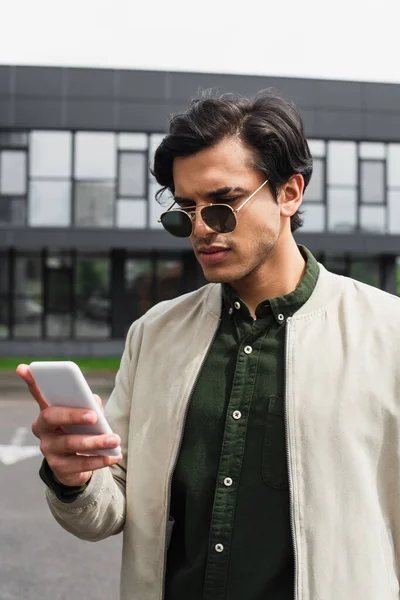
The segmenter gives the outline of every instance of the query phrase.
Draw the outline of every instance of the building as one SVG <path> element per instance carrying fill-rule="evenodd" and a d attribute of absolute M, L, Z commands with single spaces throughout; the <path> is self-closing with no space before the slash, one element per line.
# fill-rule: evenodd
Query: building
<path fill-rule="evenodd" d="M 397 257 L 400 253 L 400 85 L 231 75 L 91 69 L 0 66 L 0 356 L 37 356 L 120 355 L 128 325 L 154 303 L 202 285 L 202 276 L 187 241 L 168 236 L 157 222 L 161 209 L 153 197 L 157 188 L 148 171 L 154 150 L 165 132 L 170 115 L 185 108 L 189 98 L 204 88 L 250 95 L 270 86 L 295 103 L 302 115 L 314 160 L 314 175 L 305 196 L 304 226 L 296 235 L 330 270 L 355 277 L 396 294 L 397 286 Z"/>

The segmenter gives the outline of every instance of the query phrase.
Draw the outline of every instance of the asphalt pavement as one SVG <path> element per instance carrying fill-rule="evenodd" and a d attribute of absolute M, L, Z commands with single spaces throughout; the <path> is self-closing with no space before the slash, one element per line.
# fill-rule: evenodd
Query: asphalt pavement
<path fill-rule="evenodd" d="M 29 395 L 24 384 L 13 374 L 0 374 L 0 600 L 68 600 L 79 598 L 86 600 L 117 600 L 119 596 L 119 580 L 122 536 L 118 536 L 96 543 L 82 541 L 63 530 L 52 517 L 44 499 L 44 485 L 38 476 L 41 459 L 38 441 L 31 432 L 30 427 L 37 413 L 36 403 Z M 113 386 L 113 375 L 98 374 L 86 374 L 92 390 L 106 400 Z"/>

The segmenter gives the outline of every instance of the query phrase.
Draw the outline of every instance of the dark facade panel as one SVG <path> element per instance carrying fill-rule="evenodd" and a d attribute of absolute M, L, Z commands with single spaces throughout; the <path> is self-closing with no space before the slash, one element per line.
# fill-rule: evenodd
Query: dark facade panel
<path fill-rule="evenodd" d="M 297 105 L 297 110 L 298 110 L 303 120 L 304 128 L 306 136 L 310 138 L 315 136 L 315 111 L 310 109 L 305 109 Z"/>
<path fill-rule="evenodd" d="M 113 98 L 115 94 L 117 75 L 117 71 L 109 69 L 66 68 L 66 86 L 65 90 L 67 96 L 80 97 Z"/>
<path fill-rule="evenodd" d="M 30 96 L 17 96 L 15 100 L 15 108 L 13 126 L 17 127 L 44 128 L 58 129 L 63 126 L 62 111 L 62 98 L 56 99 L 39 98 Z"/>
<path fill-rule="evenodd" d="M 315 115 L 313 136 L 318 137 L 336 139 L 360 139 L 363 135 L 362 113 L 348 110 L 337 111 L 329 110 L 316 110 Z"/>
<path fill-rule="evenodd" d="M 364 131 L 365 135 L 365 139 L 379 141 L 383 140 L 388 141 L 400 142 L 400 112 L 394 113 L 381 113 L 375 112 L 373 113 L 369 112 L 364 115 L 365 123 L 365 127 Z"/>
<path fill-rule="evenodd" d="M 124 130 L 156 132 L 162 132 L 166 131 L 171 114 L 178 112 L 184 108 L 185 104 L 179 105 L 172 105 L 161 102 L 128 102 L 120 102 L 117 109 L 117 123 L 116 125 L 119 130 Z"/>
<path fill-rule="evenodd" d="M 369 110 L 386 111 L 400 111 L 400 84 L 385 84 L 365 83 L 364 88 L 363 99 L 365 108 Z"/>
<path fill-rule="evenodd" d="M 12 67 L 6 66 L 0 66 L 0 95 L 6 94 L 10 94 L 12 91 Z"/>
<path fill-rule="evenodd" d="M 337 109 L 353 109 L 358 111 L 362 109 L 362 96 L 363 84 L 356 82 L 331 81 L 327 80 L 316 80 L 314 84 L 314 95 L 312 104 L 314 107 L 321 108 L 323 107 Z"/>
<path fill-rule="evenodd" d="M 136 99 L 140 100 L 149 99 L 156 99 L 154 100 L 167 99 L 169 97 L 167 80 L 169 76 L 168 72 L 144 71 L 137 71 L 121 70 L 117 73 L 116 96 L 122 99 Z"/>
<path fill-rule="evenodd" d="M 86 100 L 76 100 L 68 99 L 65 105 L 65 118 L 62 126 L 68 129 L 87 129 L 104 130 L 115 129 L 117 121 L 116 116 L 117 105 L 112 99 L 108 100 L 100 100 L 97 98 L 89 98 Z"/>
<path fill-rule="evenodd" d="M 34 96 L 62 96 L 63 88 L 63 79 L 64 69 L 55 67 L 17 67 L 15 70 L 15 94 Z"/>
<path fill-rule="evenodd" d="M 0 97 L 0 127 L 9 127 L 13 125 L 12 115 L 13 111 L 13 97 L 9 96 Z"/>

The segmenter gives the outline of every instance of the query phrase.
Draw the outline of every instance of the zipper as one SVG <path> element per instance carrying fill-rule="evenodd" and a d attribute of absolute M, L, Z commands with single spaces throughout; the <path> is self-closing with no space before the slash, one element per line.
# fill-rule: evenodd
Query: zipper
<path fill-rule="evenodd" d="M 290 510 L 290 518 L 292 538 L 294 554 L 294 600 L 297 600 L 298 596 L 298 568 L 297 545 L 295 526 L 294 521 L 293 498 L 293 480 L 291 466 L 291 453 L 289 435 L 288 392 L 287 383 L 289 368 L 288 370 L 289 354 L 289 333 L 291 317 L 286 319 L 285 342 L 285 381 L 284 386 L 285 394 L 284 392 L 285 402 L 285 436 L 288 467 L 289 490 Z"/>
<path fill-rule="evenodd" d="M 165 581 L 166 571 L 167 555 L 166 542 L 167 530 L 171 497 L 171 488 L 173 475 L 175 470 L 180 451 L 182 445 L 184 432 L 189 408 L 193 393 L 199 379 L 202 369 L 209 354 L 211 347 L 214 342 L 221 322 L 221 318 L 219 318 L 217 325 L 203 359 L 197 373 L 186 404 L 182 425 L 180 438 L 177 447 L 173 463 L 173 466 L 168 484 L 167 520 L 166 527 L 166 532 L 164 544 L 165 548 L 163 572 L 162 577 L 162 594 L 159 600 L 162 600 L 164 596 Z"/>

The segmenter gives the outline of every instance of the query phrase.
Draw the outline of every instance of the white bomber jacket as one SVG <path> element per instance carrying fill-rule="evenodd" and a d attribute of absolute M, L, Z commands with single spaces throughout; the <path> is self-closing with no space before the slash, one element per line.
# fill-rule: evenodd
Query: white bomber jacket
<path fill-rule="evenodd" d="M 295 558 L 295 600 L 393 600 L 399 598 L 400 540 L 400 300 L 382 291 L 328 272 L 320 264 L 320 275 L 312 296 L 287 323 L 286 364 L 286 414 L 292 526 Z M 106 406 L 106 414 L 113 430 L 121 436 L 124 460 L 118 465 L 95 472 L 85 492 L 70 504 L 61 503 L 49 488 L 46 493 L 51 512 L 63 527 L 80 538 L 95 541 L 124 530 L 121 584 L 121 600 L 162 600 L 169 528 L 168 517 L 171 478 L 179 449 L 185 416 L 192 388 L 218 327 L 221 307 L 221 286 L 210 284 L 192 293 L 157 305 L 131 326 L 114 390 Z"/>

